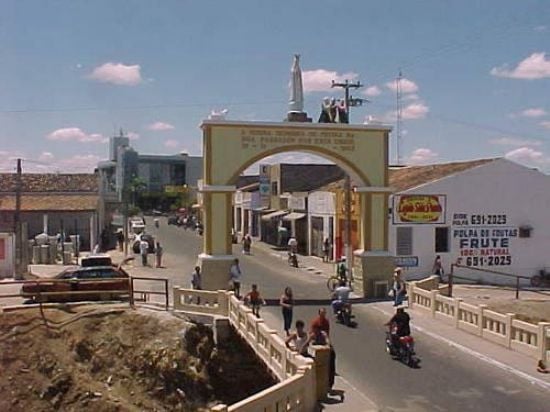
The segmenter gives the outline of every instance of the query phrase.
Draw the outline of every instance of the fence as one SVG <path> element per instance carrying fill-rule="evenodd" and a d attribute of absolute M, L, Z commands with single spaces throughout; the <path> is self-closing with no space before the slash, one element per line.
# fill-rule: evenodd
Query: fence
<path fill-rule="evenodd" d="M 314 410 L 317 398 L 324 395 L 318 387 L 322 380 L 319 376 L 319 372 L 325 372 L 322 367 L 317 367 L 312 359 L 301 356 L 286 348 L 284 341 L 278 335 L 276 331 L 271 329 L 265 324 L 264 320 L 253 315 L 251 310 L 235 297 L 232 292 L 220 291 L 207 291 L 183 289 L 175 285 L 173 290 L 174 296 L 174 310 L 186 311 L 227 317 L 234 328 L 248 343 L 280 382 L 276 385 L 230 406 L 224 405 L 218 405 L 210 410 L 218 412 L 249 412 L 262 410 L 279 411 L 310 411 Z M 313 347 L 319 354 L 319 359 L 328 353 L 329 349 L 324 347 Z"/>
<path fill-rule="evenodd" d="M 546 360 L 550 359 L 550 322 L 540 322 L 536 325 L 515 319 L 515 314 L 511 313 L 502 314 L 487 309 L 487 305 L 474 305 L 465 303 L 461 299 L 444 296 L 438 289 L 431 289 L 435 277 L 433 276 L 421 281 L 416 281 L 408 283 L 409 299 L 409 305 L 430 311 L 435 318 L 448 323 L 460 329 L 534 358 Z"/>

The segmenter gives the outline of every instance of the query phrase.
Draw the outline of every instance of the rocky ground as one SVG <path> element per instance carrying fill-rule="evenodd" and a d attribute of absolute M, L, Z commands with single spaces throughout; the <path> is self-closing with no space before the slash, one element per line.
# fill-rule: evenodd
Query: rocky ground
<path fill-rule="evenodd" d="M 211 329 L 199 324 L 194 324 L 165 312 L 106 305 L 88 305 L 75 307 L 66 306 L 59 309 L 45 309 L 43 318 L 37 308 L 0 314 L 0 411 L 168 411 L 172 410 L 200 411 L 219 403 L 231 404 L 276 383 L 261 362 L 256 359 L 251 349 L 235 334 L 216 347 Z"/>

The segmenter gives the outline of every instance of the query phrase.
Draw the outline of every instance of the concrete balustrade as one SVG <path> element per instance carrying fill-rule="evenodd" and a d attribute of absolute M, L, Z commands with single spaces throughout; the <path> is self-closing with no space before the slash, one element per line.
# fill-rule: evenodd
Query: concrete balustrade
<path fill-rule="evenodd" d="M 432 316 L 453 325 L 457 328 L 537 359 L 550 360 L 550 323 L 542 322 L 532 324 L 515 319 L 515 314 L 511 313 L 502 314 L 487 309 L 487 305 L 476 305 L 465 303 L 461 299 L 447 297 L 438 289 L 433 289 L 436 284 L 432 276 L 425 280 L 412 282 L 408 284 L 410 306 L 431 312 Z"/>
<path fill-rule="evenodd" d="M 325 397 L 328 390 L 328 373 L 330 348 L 321 346 L 314 348 L 315 359 L 304 357 L 286 348 L 284 341 L 275 330 L 269 328 L 262 319 L 255 316 L 250 309 L 234 296 L 233 292 L 193 290 L 185 289 L 176 286 L 173 290 L 174 296 L 174 309 L 183 311 L 222 316 L 228 319 L 234 328 L 247 342 L 254 349 L 256 354 L 280 381 L 278 384 L 239 402 L 233 405 L 217 405 L 209 410 L 219 412 L 249 412 L 262 410 L 269 411 L 313 411 L 316 407 L 316 401 Z"/>

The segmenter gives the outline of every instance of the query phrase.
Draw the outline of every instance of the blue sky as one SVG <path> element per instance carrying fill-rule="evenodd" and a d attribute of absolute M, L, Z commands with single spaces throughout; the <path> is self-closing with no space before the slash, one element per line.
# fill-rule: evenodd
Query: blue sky
<path fill-rule="evenodd" d="M 198 125 L 213 110 L 229 109 L 229 120 L 280 121 L 287 115 L 288 83 L 293 53 L 300 53 L 306 91 L 305 110 L 317 121 L 322 97 L 338 93 L 330 88 L 330 80 L 359 80 L 366 86 L 354 95 L 371 99 L 371 103 L 352 110 L 352 123 L 362 123 L 368 119 L 395 123 L 395 94 L 392 87 L 400 67 L 403 74 L 403 139 L 401 145 L 402 161 L 412 164 L 504 156 L 550 173 L 550 2 L 546 0 L 442 1 L 437 0 L 399 1 L 250 1 L 46 0 L 1 0 L 0 11 L 0 171 L 13 171 L 16 157 L 24 157 L 24 170 L 92 172 L 94 164 L 108 156 L 107 138 L 121 127 L 130 134 L 133 146 L 141 153 L 174 153 L 185 150 L 192 154 L 201 155 L 201 136 Z M 311 161 L 308 155 L 286 154 L 270 161 Z M 392 136 L 392 162 L 396 157 L 394 140 Z"/>

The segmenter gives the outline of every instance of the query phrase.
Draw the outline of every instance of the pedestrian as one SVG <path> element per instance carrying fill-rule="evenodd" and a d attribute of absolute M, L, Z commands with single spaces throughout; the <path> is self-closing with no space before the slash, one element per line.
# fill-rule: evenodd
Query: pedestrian
<path fill-rule="evenodd" d="M 230 268 L 229 274 L 230 278 L 231 288 L 234 292 L 236 297 L 240 300 L 240 293 L 241 277 L 242 273 L 239 264 L 239 260 L 235 258 Z"/>
<path fill-rule="evenodd" d="M 347 267 L 346 256 L 341 256 L 340 260 L 336 267 L 336 274 L 339 279 L 340 280 L 346 283 L 347 283 L 347 273 L 348 271 Z"/>
<path fill-rule="evenodd" d="M 438 276 L 441 283 L 443 283 L 443 276 L 444 272 L 443 270 L 442 263 L 440 255 L 437 255 L 434 261 L 433 267 L 432 269 L 432 273 Z"/>
<path fill-rule="evenodd" d="M 330 261 L 329 257 L 330 247 L 330 243 L 328 238 L 327 236 L 324 240 L 322 248 L 323 256 L 323 262 L 329 263 L 328 262 Z"/>
<path fill-rule="evenodd" d="M 163 249 L 159 242 L 157 240 L 155 250 L 156 265 L 156 268 L 162 268 L 162 261 Z"/>
<path fill-rule="evenodd" d="M 117 234 L 116 232 L 116 237 L 119 249 L 119 251 L 123 251 L 124 241 L 124 235 L 122 229 L 118 229 Z"/>
<path fill-rule="evenodd" d="M 250 235 L 248 234 L 246 234 L 243 238 L 242 242 L 243 244 L 243 254 L 245 254 L 250 255 L 252 240 Z"/>
<path fill-rule="evenodd" d="M 265 300 L 261 297 L 260 293 L 256 284 L 252 284 L 251 289 L 244 297 L 244 303 L 252 308 L 252 313 L 258 318 L 260 317 L 259 312 L 261 306 L 266 304 Z"/>
<path fill-rule="evenodd" d="M 329 340 L 330 332 L 330 325 L 326 315 L 326 309 L 321 307 L 318 311 L 318 316 L 311 321 L 310 330 L 310 336 L 311 334 L 310 343 L 313 344 L 323 344 L 323 338 L 330 347 L 329 377 L 329 389 L 332 389 L 334 383 L 336 371 L 336 354 L 334 349 Z M 324 332 L 325 336 L 319 332 Z M 321 343 L 314 343 L 319 342 Z"/>
<path fill-rule="evenodd" d="M 292 253 L 296 254 L 298 249 L 298 243 L 295 237 L 293 236 L 292 235 L 288 241 L 288 245 L 290 253 Z"/>
<path fill-rule="evenodd" d="M 287 286 L 284 291 L 280 298 L 280 305 L 282 309 L 282 313 L 284 321 L 284 329 L 287 336 L 289 336 L 289 333 L 292 322 L 294 301 L 293 297 L 293 293 L 291 288 Z"/>
<path fill-rule="evenodd" d="M 139 247 L 142 260 L 142 266 L 148 266 L 148 252 L 149 246 L 148 242 L 142 239 L 139 244 Z"/>
<path fill-rule="evenodd" d="M 201 290 L 202 288 L 201 270 L 200 266 L 195 266 L 194 271 L 192 274 L 191 281 L 192 289 L 197 290 Z"/>
<path fill-rule="evenodd" d="M 295 332 L 288 334 L 288 335 L 285 341 L 285 345 L 288 349 L 297 351 L 300 355 L 309 357 L 308 348 L 310 340 L 310 335 L 305 330 L 305 323 L 301 320 L 297 320 L 295 325 L 296 329 Z M 293 344 L 291 347 L 291 342 Z"/>
<path fill-rule="evenodd" d="M 402 304 L 404 298 L 406 293 L 405 284 L 401 277 L 402 271 L 401 267 L 397 267 L 394 271 L 393 280 L 392 291 L 394 302 L 394 306 L 398 306 Z"/>

